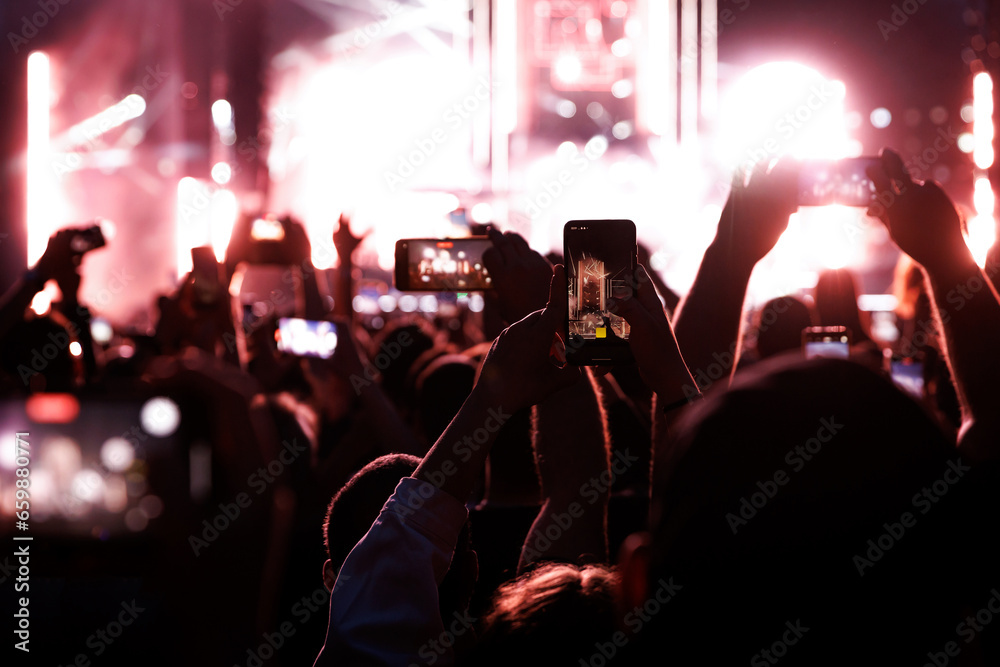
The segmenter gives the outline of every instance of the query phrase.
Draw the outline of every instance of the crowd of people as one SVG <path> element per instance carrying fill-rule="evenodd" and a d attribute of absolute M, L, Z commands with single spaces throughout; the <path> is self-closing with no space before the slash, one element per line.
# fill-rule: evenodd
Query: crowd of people
<path fill-rule="evenodd" d="M 824 272 L 812 294 L 776 297 L 745 321 L 744 302 L 752 270 L 776 244 L 797 207 L 794 164 L 784 159 L 738 174 L 691 289 L 680 299 L 639 260 L 629 289 L 612 295 L 610 311 L 628 321 L 634 364 L 585 368 L 561 363 L 567 310 L 565 271 L 515 233 L 492 229 L 484 263 L 493 281 L 483 315 L 390 316 L 381 328 L 365 326 L 352 313 L 355 237 L 344 218 L 334 239 L 341 262 L 326 296 L 302 226 L 285 218 L 281 248 L 253 241 L 248 219 L 237 225 L 218 282 L 192 271 L 173 294 L 159 297 L 156 331 L 127 335 L 129 354 L 91 339 L 91 311 L 77 300 L 82 258 L 70 229 L 54 234 L 43 257 L 0 301 L 4 396 L 12 399 L 59 391 L 113 401 L 117 396 L 172 396 L 181 407 L 183 460 L 198 446 L 210 447 L 211 494 L 201 498 L 168 490 L 190 482 L 149 473 L 167 505 L 140 545 L 123 546 L 112 567 L 76 565 L 62 588 L 37 604 L 67 605 L 72 630 L 85 637 L 95 621 L 79 619 L 90 600 L 134 595 L 152 610 L 114 649 L 199 664 L 432 665 L 849 664 L 986 665 L 1000 660 L 993 603 L 998 583 L 993 484 L 1000 454 L 997 253 L 980 269 L 966 246 L 960 212 L 938 184 L 912 180 L 898 154 L 886 149 L 868 175 L 883 194 L 867 213 L 880 219 L 906 259 L 900 274 L 899 341 L 877 340 L 859 312 L 854 278 L 847 270 Z M 243 266 L 257 262 L 290 267 L 298 317 L 336 322 L 337 344 L 332 357 L 300 357 L 276 349 L 276 308 L 233 310 L 228 284 Z M 853 335 L 848 359 L 804 358 L 801 331 L 815 325 L 848 327 Z M 922 362 L 924 392 L 916 397 L 895 387 L 886 370 L 887 354 Z M 42 368 L 31 367 L 32 351 L 54 337 L 80 343 L 78 355 L 65 346 Z M 28 304 L 50 279 L 62 294 L 46 316 L 32 315 Z M 96 559 L 101 553 L 67 540 L 71 558 Z"/>

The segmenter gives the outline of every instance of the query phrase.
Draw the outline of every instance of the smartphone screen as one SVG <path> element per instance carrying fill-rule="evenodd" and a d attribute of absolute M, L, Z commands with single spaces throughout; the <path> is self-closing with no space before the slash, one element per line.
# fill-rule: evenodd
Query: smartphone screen
<path fill-rule="evenodd" d="M 916 398 L 920 399 L 924 397 L 924 370 L 922 362 L 909 359 L 893 359 L 890 364 L 891 377 L 894 383 L 901 389 Z"/>
<path fill-rule="evenodd" d="M 578 220 L 568 222 L 564 227 L 564 253 L 567 282 L 568 308 L 566 330 L 567 361 L 582 365 L 600 365 L 626 363 L 633 359 L 628 343 L 629 325 L 624 319 L 608 308 L 608 300 L 616 293 L 616 289 L 628 289 L 632 283 L 636 262 L 636 232 L 634 222 L 627 220 Z"/>
<path fill-rule="evenodd" d="M 396 288 L 402 291 L 435 291 L 458 292 L 492 289 L 492 280 L 482 261 L 483 252 L 493 245 L 487 236 L 448 239 L 404 239 L 397 241 L 396 248 L 395 278 Z"/>
<path fill-rule="evenodd" d="M 848 358 L 850 353 L 851 333 L 847 327 L 809 327 L 803 330 L 802 337 L 804 351 L 807 359 L 819 357 Z"/>
<path fill-rule="evenodd" d="M 338 338 L 336 326 L 333 322 L 308 320 L 297 318 L 281 318 L 278 322 L 278 332 L 277 345 L 279 350 L 293 355 L 326 358 L 331 358 L 336 349 Z"/>
<path fill-rule="evenodd" d="M 879 157 L 858 157 L 839 160 L 805 160 L 800 165 L 798 184 L 799 194 L 797 203 L 801 206 L 814 206 L 837 205 L 857 207 L 866 207 L 870 205 L 875 195 L 875 187 L 866 172 L 867 167 L 880 162 Z"/>
<path fill-rule="evenodd" d="M 285 235 L 284 228 L 280 220 L 269 217 L 262 217 L 254 220 L 251 227 L 251 238 L 256 241 L 280 241 L 284 239 Z"/>

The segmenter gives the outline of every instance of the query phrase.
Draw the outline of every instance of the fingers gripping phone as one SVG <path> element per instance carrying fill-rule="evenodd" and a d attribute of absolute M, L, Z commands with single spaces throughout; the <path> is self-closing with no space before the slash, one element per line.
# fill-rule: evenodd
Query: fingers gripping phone
<path fill-rule="evenodd" d="M 579 365 L 605 365 L 629 363 L 633 360 L 628 340 L 630 332 L 629 323 L 609 308 L 608 299 L 624 290 L 632 290 L 637 259 L 636 228 L 631 220 L 573 220 L 564 225 L 564 253 L 567 281 L 567 318 L 565 330 L 566 352 L 567 361 Z"/>
<path fill-rule="evenodd" d="M 492 280 L 482 261 L 483 252 L 493 246 L 488 237 L 478 237 L 435 239 L 402 239 L 397 241 L 395 251 L 395 285 L 399 291 L 449 291 L 462 292 L 489 289 L 493 288 Z"/>

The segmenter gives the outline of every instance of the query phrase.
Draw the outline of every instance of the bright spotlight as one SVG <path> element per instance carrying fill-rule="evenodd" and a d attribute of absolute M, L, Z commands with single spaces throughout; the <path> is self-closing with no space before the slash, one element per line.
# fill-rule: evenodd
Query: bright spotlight
<path fill-rule="evenodd" d="M 892 120 L 892 116 L 889 110 L 883 107 L 880 107 L 873 110 L 870 115 L 870 121 L 873 126 L 878 129 L 883 129 L 889 126 Z"/>
<path fill-rule="evenodd" d="M 169 398 L 160 396 L 150 399 L 142 406 L 140 413 L 140 419 L 143 429 L 152 435 L 159 437 L 167 437 L 176 431 L 180 421 L 180 410 L 176 403 Z"/>
<path fill-rule="evenodd" d="M 212 167 L 211 174 L 212 177 L 215 182 L 221 185 L 225 185 L 231 180 L 232 174 L 232 168 L 227 162 L 218 162 Z"/>
<path fill-rule="evenodd" d="M 27 61 L 27 126 L 26 203 L 28 264 L 33 265 L 43 254 L 55 224 L 50 188 L 51 184 L 49 159 L 50 153 L 50 58 L 43 52 L 36 51 L 29 55 Z"/>
<path fill-rule="evenodd" d="M 561 81 L 565 83 L 573 83 L 579 80 L 582 73 L 582 64 L 579 58 L 574 55 L 565 55 L 558 58 L 554 65 L 554 72 L 556 77 Z"/>
<path fill-rule="evenodd" d="M 795 62 L 772 62 L 753 68 L 725 92 L 726 103 L 720 106 L 722 116 L 719 146 L 720 157 L 733 168 L 740 165 L 748 166 L 786 154 L 799 158 L 838 159 L 848 155 L 851 147 L 847 134 L 844 107 L 846 88 L 842 82 L 829 80 L 816 70 Z"/>
<path fill-rule="evenodd" d="M 233 120 L 233 110 L 231 105 L 226 99 L 219 99 L 212 104 L 211 111 L 214 125 L 220 130 L 226 129 L 232 126 Z"/>

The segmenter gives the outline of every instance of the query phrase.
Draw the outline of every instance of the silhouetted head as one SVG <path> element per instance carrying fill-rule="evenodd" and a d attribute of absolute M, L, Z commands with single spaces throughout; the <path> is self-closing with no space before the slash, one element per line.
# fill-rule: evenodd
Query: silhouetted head
<path fill-rule="evenodd" d="M 778 357 L 748 369 L 725 391 L 712 394 L 678 424 L 680 460 L 667 479 L 656 476 L 648 554 L 623 560 L 624 592 L 636 605 L 633 571 L 648 562 L 644 595 L 653 596 L 658 582 L 672 581 L 681 588 L 641 636 L 641 645 L 657 655 L 724 665 L 746 660 L 784 638 L 792 641 L 781 650 L 796 654 L 799 665 L 865 655 L 925 658 L 927 651 L 954 638 L 960 593 L 966 590 L 973 565 L 957 566 L 968 554 L 961 520 L 968 515 L 962 496 L 971 486 L 967 464 L 921 407 L 878 374 L 847 360 Z M 801 633 L 798 623 L 810 629 L 802 639 L 786 623 Z M 928 488 L 938 499 L 923 497 Z"/>
<path fill-rule="evenodd" d="M 23 321 L 16 324 L 0 343 L 0 361 L 4 372 L 12 378 L 11 384 L 33 392 L 70 392 L 76 387 L 77 366 L 69 347 L 76 341 L 65 328 L 48 316 Z"/>
<path fill-rule="evenodd" d="M 845 326 L 851 329 L 853 342 L 857 343 L 869 339 L 867 328 L 861 320 L 857 302 L 857 288 L 853 274 L 847 269 L 830 269 L 820 273 L 815 290 L 815 308 L 819 326 Z"/>
<path fill-rule="evenodd" d="M 409 408 L 413 405 L 413 395 L 408 389 L 406 380 L 411 367 L 420 356 L 435 346 L 435 333 L 424 320 L 416 320 L 408 323 L 398 322 L 389 325 L 380 331 L 374 340 L 369 360 L 380 372 L 383 388 L 387 394 L 398 406 Z"/>
<path fill-rule="evenodd" d="M 780 353 L 801 349 L 802 330 L 812 325 L 812 316 L 807 304 L 792 296 L 784 296 L 767 301 L 755 318 L 757 337 L 756 348 L 760 359 L 765 359 Z"/>
<path fill-rule="evenodd" d="M 465 355 L 442 355 L 431 362 L 420 372 L 416 379 L 416 398 L 420 429 L 427 443 L 434 443 L 457 413 L 474 386 L 477 369 L 475 364 Z"/>
<path fill-rule="evenodd" d="M 357 472 L 330 501 L 323 527 L 324 540 L 329 558 L 324 564 L 323 577 L 325 586 L 332 591 L 340 570 L 349 553 L 373 525 L 388 499 L 394 492 L 401 479 L 411 476 L 420 463 L 420 459 L 412 455 L 396 453 L 383 456 L 373 461 Z M 451 567 L 439 587 L 439 600 L 442 618 L 446 619 L 456 612 L 460 612 L 467 608 L 478 573 L 476 553 L 472 550 L 468 522 L 459 534 Z"/>

